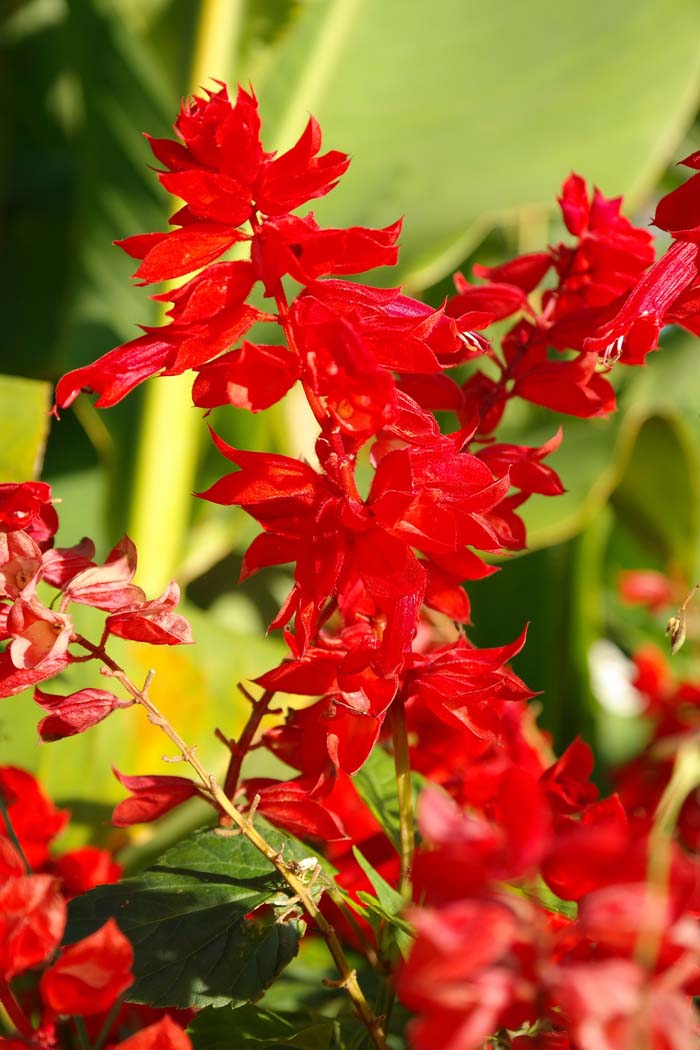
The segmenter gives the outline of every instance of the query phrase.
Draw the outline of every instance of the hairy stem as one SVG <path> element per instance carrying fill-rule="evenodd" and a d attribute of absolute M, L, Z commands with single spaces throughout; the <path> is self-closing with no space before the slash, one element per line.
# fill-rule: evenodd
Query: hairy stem
<path fill-rule="evenodd" d="M 296 874 L 293 865 L 288 865 L 277 850 L 264 839 L 251 820 L 237 809 L 211 773 L 205 768 L 195 753 L 151 700 L 148 691 L 152 673 L 148 677 L 143 687 L 136 686 L 117 663 L 100 647 L 81 636 L 76 636 L 74 640 L 90 652 L 103 663 L 109 675 L 117 680 L 139 705 L 145 709 L 150 722 L 159 727 L 177 749 L 181 757 L 194 770 L 205 789 L 243 835 L 269 860 L 285 881 L 324 939 L 340 975 L 337 986 L 345 989 L 359 1017 L 366 1027 L 377 1050 L 388 1050 L 380 1020 L 373 1013 L 358 982 L 356 971 L 350 966 L 333 927 L 325 918 L 306 883 Z"/>
<path fill-rule="evenodd" d="M 233 799 L 239 782 L 242 764 L 245 757 L 250 749 L 263 717 L 267 714 L 269 705 L 275 694 L 275 690 L 267 690 L 258 700 L 254 700 L 248 693 L 242 690 L 253 706 L 245 726 L 237 742 L 231 744 L 232 753 L 224 783 L 224 792 L 228 798 Z"/>
<path fill-rule="evenodd" d="M 409 899 L 411 891 L 411 876 L 415 843 L 415 829 L 413 795 L 405 707 L 402 700 L 396 699 L 392 705 L 390 713 L 399 810 L 401 870 L 400 883 L 400 893 Z"/>

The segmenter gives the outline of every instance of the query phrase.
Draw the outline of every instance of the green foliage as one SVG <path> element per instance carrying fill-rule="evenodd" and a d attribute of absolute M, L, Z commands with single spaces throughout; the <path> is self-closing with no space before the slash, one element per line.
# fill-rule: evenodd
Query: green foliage
<path fill-rule="evenodd" d="M 353 783 L 361 797 L 398 851 L 400 851 L 400 835 L 399 810 L 396 789 L 396 777 L 393 757 L 380 748 L 375 748 L 359 771 L 353 775 Z M 415 798 L 417 798 L 424 779 L 414 772 L 412 778 Z"/>
<path fill-rule="evenodd" d="M 36 477 L 40 473 L 49 427 L 50 389 L 48 383 L 9 376 L 0 376 L 0 483 L 23 481 Z"/>
<path fill-rule="evenodd" d="M 268 860 L 243 836 L 224 837 L 205 829 L 179 842 L 142 873 L 113 885 L 101 886 L 71 903 L 65 941 L 71 943 L 93 932 L 112 916 L 134 945 L 136 981 L 128 993 L 129 1000 L 179 1008 L 246 1003 L 256 1000 L 296 954 L 303 925 L 280 915 L 289 904 L 284 881 Z M 304 846 L 259 821 L 262 832 L 276 849 L 284 848 L 285 858 L 300 860 L 309 855 Z M 246 917 L 264 904 L 272 905 L 272 910 Z"/>
<path fill-rule="evenodd" d="M 400 916 L 406 905 L 406 901 L 367 860 L 358 848 L 353 846 L 353 855 L 372 885 L 376 898 L 364 891 L 358 891 L 357 896 L 366 909 L 371 923 L 380 937 L 379 943 L 383 951 L 390 950 L 394 944 L 405 957 L 408 953 L 412 940 L 412 931 L 408 922 Z M 387 925 L 390 932 L 387 937 L 386 929 Z"/>
<path fill-rule="evenodd" d="M 233 1047 L 250 1047 L 256 1050 L 277 1050 L 284 1047 L 294 1047 L 300 1050 L 326 1050 L 330 1046 L 335 1026 L 332 1021 L 322 1020 L 310 1024 L 302 1018 L 296 1017 L 289 1019 L 278 1014 L 249 1005 L 234 1009 L 229 1008 L 222 1010 L 207 1009 L 198 1014 L 189 1029 L 195 1050 L 229 1050 Z"/>

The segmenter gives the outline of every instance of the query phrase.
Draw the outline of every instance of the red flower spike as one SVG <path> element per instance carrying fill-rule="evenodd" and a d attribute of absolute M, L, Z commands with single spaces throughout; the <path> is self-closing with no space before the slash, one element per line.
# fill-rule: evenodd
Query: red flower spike
<path fill-rule="evenodd" d="M 134 700 L 121 700 L 106 690 L 88 688 L 68 695 L 56 695 L 36 689 L 34 695 L 35 701 L 51 713 L 38 724 L 39 736 L 46 742 L 54 741 L 83 732 L 100 722 L 116 709 L 130 707 Z"/>
<path fill-rule="evenodd" d="M 25 875 L 18 877 L 10 878 L 0 886 L 0 977 L 7 981 L 44 961 L 54 950 L 61 940 L 66 920 L 66 903 L 58 892 L 56 879 L 49 875 Z"/>
<path fill-rule="evenodd" d="M 110 919 L 93 934 L 65 948 L 56 962 L 43 973 L 40 984 L 42 996 L 46 1004 L 59 1015 L 76 1016 L 87 1016 L 109 1010 L 122 993 L 133 983 L 133 950 L 129 941 L 121 932 L 114 919 Z"/>
<path fill-rule="evenodd" d="M 105 631 L 109 634 L 127 639 L 161 645 L 193 644 L 190 626 L 185 617 L 173 611 L 180 599 L 179 585 L 173 580 L 158 599 L 141 603 L 121 612 L 116 613 L 108 617 L 105 623 Z"/>
<path fill-rule="evenodd" d="M 114 773 L 118 780 L 132 793 L 131 797 L 125 799 L 118 803 L 112 815 L 112 824 L 117 827 L 126 827 L 139 823 L 147 823 L 157 819 L 188 799 L 200 795 L 200 790 L 194 782 L 186 778 L 166 775 L 136 776 L 128 776 L 114 769 Z"/>
<path fill-rule="evenodd" d="M 167 1016 L 161 1020 L 139 1031 L 116 1045 L 113 1050 L 192 1050 L 191 1040 L 184 1030 Z"/>

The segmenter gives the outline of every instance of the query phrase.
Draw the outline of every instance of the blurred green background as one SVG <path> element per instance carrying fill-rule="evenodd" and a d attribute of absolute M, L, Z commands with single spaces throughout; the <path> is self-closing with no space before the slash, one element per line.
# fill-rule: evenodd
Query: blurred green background
<path fill-rule="evenodd" d="M 281 642 L 262 633 L 288 583 L 278 571 L 235 590 L 240 555 L 255 531 L 242 514 L 191 499 L 223 470 L 208 443 L 200 412 L 190 407 L 188 378 L 152 381 L 115 408 L 98 414 L 85 396 L 48 428 L 50 386 L 62 372 L 91 361 L 158 318 L 154 305 L 128 278 L 135 264 L 110 244 L 116 238 L 166 227 L 169 204 L 148 166 L 152 159 L 141 131 L 167 136 L 181 97 L 212 76 L 253 85 L 261 103 L 266 148 L 290 146 L 312 111 L 324 129 L 325 145 L 351 152 L 354 162 L 339 188 L 313 208 L 322 224 L 383 225 L 405 215 L 399 270 L 372 276 L 439 303 L 449 291 L 452 271 L 541 247 L 562 237 L 554 200 L 563 179 L 575 169 L 610 195 L 625 193 L 627 213 L 645 224 L 659 196 L 681 179 L 673 163 L 700 146 L 700 7 L 696 0 L 593 0 L 586 5 L 550 0 L 164 0 L 4 0 L 0 6 L 1 295 L 0 480 L 24 480 L 37 468 L 62 501 L 60 542 L 70 544 L 89 532 L 103 557 L 127 528 L 141 550 L 140 582 L 155 595 L 173 573 L 186 586 L 197 646 L 178 650 L 142 649 L 124 657 L 136 676 L 155 666 L 154 697 L 207 755 L 217 753 L 211 732 L 217 724 L 230 733 L 245 715 L 235 685 L 276 662 Z M 583 730 L 604 763 L 634 749 L 644 728 L 602 706 L 590 691 L 589 652 L 594 640 L 609 636 L 629 652 L 643 637 L 660 636 L 664 624 L 622 607 L 614 595 L 621 568 L 661 568 L 691 585 L 697 577 L 700 394 L 695 339 L 670 330 L 649 368 L 615 372 L 621 411 L 608 421 L 563 420 L 564 445 L 552 460 L 569 492 L 559 499 L 535 498 L 526 510 L 533 553 L 509 561 L 497 577 L 472 587 L 476 642 L 502 645 L 532 621 L 529 645 L 515 666 L 534 689 L 542 689 L 542 719 L 560 748 Z M 108 800 L 121 795 L 109 763 L 129 773 L 157 769 L 163 744 L 137 713 L 109 720 L 86 735 L 51 746 L 36 743 L 37 708 L 26 694 L 0 705 L 0 760 L 38 769 L 52 792 L 105 831 Z M 233 444 L 297 453 L 308 445 L 307 418 L 292 405 L 253 417 L 233 410 L 215 414 L 213 423 Z M 561 421 L 540 409 L 520 407 L 508 416 L 505 439 L 539 444 Z M 65 677 L 66 692 L 95 675 L 79 668 Z"/>

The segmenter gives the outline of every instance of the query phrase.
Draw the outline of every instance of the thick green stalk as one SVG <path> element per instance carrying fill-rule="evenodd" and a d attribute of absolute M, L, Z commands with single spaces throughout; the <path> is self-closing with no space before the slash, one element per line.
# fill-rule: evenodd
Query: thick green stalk
<path fill-rule="evenodd" d="M 181 376 L 152 381 L 147 384 L 135 466 L 135 476 L 128 530 L 139 551 L 139 581 L 149 593 L 163 588 L 176 569 L 183 552 L 197 467 L 205 433 L 200 413 L 191 404 L 192 375 L 187 373 Z M 212 78 L 230 80 L 244 8 L 244 0 L 202 0 L 190 76 L 190 87 L 194 91 L 210 84 Z"/>
<path fill-rule="evenodd" d="M 413 791 L 405 710 L 402 699 L 396 699 L 391 708 L 391 718 L 393 745 L 399 812 L 401 864 L 400 891 L 405 898 L 410 899 L 411 891 L 411 875 L 415 845 L 415 825 Z"/>
<path fill-rule="evenodd" d="M 668 904 L 673 838 L 681 809 L 689 794 L 700 785 L 700 744 L 694 737 L 683 742 L 677 752 L 673 772 L 657 807 L 648 841 L 647 889 L 639 924 L 639 932 L 635 949 L 635 957 L 640 964 L 653 971 L 661 945 L 665 917 Z"/>

